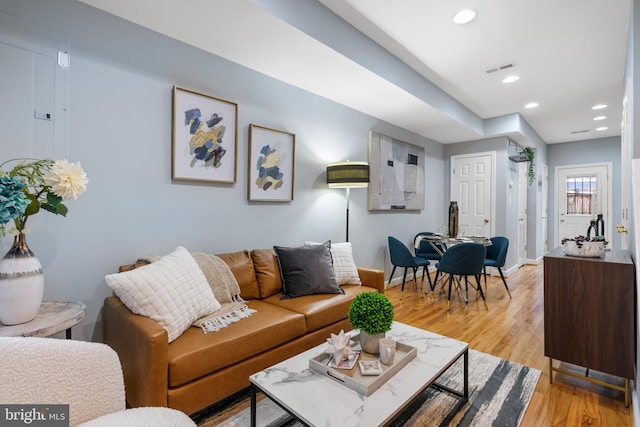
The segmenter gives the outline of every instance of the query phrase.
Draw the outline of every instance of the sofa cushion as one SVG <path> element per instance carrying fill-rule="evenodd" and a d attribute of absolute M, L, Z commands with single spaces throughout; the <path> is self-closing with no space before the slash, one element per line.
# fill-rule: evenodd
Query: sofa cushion
<path fill-rule="evenodd" d="M 260 294 L 253 261 L 248 251 L 244 250 L 239 252 L 222 254 L 216 255 L 220 258 L 229 266 L 241 289 L 241 297 L 246 300 L 256 299 L 260 299 Z"/>
<path fill-rule="evenodd" d="M 105 280 L 116 294 L 133 313 L 149 317 L 159 323 L 168 333 L 168 341 L 172 342 L 177 338 L 198 319 L 219 309 L 221 305 L 216 299 L 204 275 L 191 255 L 184 247 L 178 247 L 175 251 L 150 264 L 126 272 L 106 275 Z"/>
<path fill-rule="evenodd" d="M 292 298 L 315 294 L 340 294 L 344 293 L 337 283 L 335 277 L 330 250 L 330 242 L 324 244 L 299 247 L 288 247 L 274 246 L 277 256 L 283 283 L 283 298 Z"/>
<path fill-rule="evenodd" d="M 333 268 L 336 276 L 336 280 L 339 285 L 349 284 L 356 285 L 361 285 L 362 283 L 358 273 L 358 270 L 353 258 L 351 242 L 341 242 L 339 243 L 331 243 L 331 253 L 333 264 Z M 305 242 L 305 245 L 317 245 L 322 243 L 314 242 Z"/>
<path fill-rule="evenodd" d="M 204 334 L 198 329 L 193 327 L 186 331 L 170 345 L 168 350 L 169 374 L 169 387 L 176 387 L 217 371 L 263 352 L 281 345 L 305 334 L 305 321 L 303 315 L 257 300 L 246 301 L 249 307 L 257 312 L 240 322 L 234 323 L 214 333 Z"/>
<path fill-rule="evenodd" d="M 304 314 L 306 323 L 307 333 L 309 333 L 347 318 L 348 310 L 354 297 L 359 293 L 377 291 L 376 289 L 367 286 L 351 285 L 345 285 L 341 288 L 345 291 L 345 295 L 325 294 L 318 294 L 286 299 L 280 299 L 281 294 L 276 294 L 264 300 L 265 303 L 272 304 L 288 310 Z"/>
<path fill-rule="evenodd" d="M 254 266 L 256 279 L 258 283 L 260 295 L 260 298 L 266 298 L 277 293 L 282 292 L 282 284 L 280 272 L 276 256 L 273 249 L 258 249 L 250 251 Z"/>

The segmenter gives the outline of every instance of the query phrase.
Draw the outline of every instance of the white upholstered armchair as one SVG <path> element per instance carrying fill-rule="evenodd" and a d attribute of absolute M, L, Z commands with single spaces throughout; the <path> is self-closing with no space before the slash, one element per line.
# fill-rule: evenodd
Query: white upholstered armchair
<path fill-rule="evenodd" d="M 123 375 L 117 353 L 105 344 L 90 342 L 50 338 L 0 337 L 0 360 L 2 364 L 0 371 L 0 404 L 69 404 L 69 426 L 134 426 L 138 427 L 149 426 L 195 426 L 194 422 L 182 412 L 162 407 L 125 409 L 125 399 Z"/>

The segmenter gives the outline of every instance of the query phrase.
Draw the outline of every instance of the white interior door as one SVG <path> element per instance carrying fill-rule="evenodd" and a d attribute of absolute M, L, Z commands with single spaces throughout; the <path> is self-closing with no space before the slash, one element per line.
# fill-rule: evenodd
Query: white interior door
<path fill-rule="evenodd" d="M 623 110 L 621 128 L 621 216 L 619 224 L 623 227 L 617 229 L 620 239 L 620 245 L 622 250 L 629 250 L 628 230 L 630 225 L 630 220 L 629 216 L 632 190 L 631 181 L 632 176 L 630 168 L 632 156 L 630 140 L 629 109 L 628 100 L 630 96 L 631 85 L 626 83 L 626 93 L 623 100 Z"/>
<path fill-rule="evenodd" d="M 473 235 L 492 236 L 494 231 L 493 222 L 493 215 L 495 203 L 494 197 L 495 179 L 494 175 L 495 165 L 495 152 L 451 156 L 451 201 L 458 201 L 459 217 L 459 233 L 463 235 Z"/>
<path fill-rule="evenodd" d="M 562 238 L 571 238 L 582 235 L 586 236 L 590 221 L 595 220 L 597 214 L 602 214 L 605 222 L 605 236 L 611 237 L 611 203 L 609 195 L 611 191 L 610 172 L 612 167 L 611 163 L 579 165 L 556 167 L 556 197 L 557 223 L 556 244 L 560 245 Z"/>
<path fill-rule="evenodd" d="M 527 207 L 528 163 L 518 163 L 518 188 L 517 219 L 518 223 L 517 246 L 517 265 L 522 267 L 526 262 L 527 228 Z"/>

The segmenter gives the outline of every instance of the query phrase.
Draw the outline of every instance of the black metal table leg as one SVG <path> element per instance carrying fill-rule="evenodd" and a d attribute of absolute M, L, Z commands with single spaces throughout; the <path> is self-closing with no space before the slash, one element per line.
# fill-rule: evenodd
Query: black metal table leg
<path fill-rule="evenodd" d="M 463 362 L 464 366 L 464 379 L 463 392 L 463 396 L 462 400 L 466 403 L 468 400 L 469 395 L 468 388 L 468 377 L 469 379 L 468 370 L 468 348 L 467 348 L 464 353 L 464 358 Z"/>
<path fill-rule="evenodd" d="M 468 370 L 469 365 L 468 356 L 468 347 L 462 354 L 462 355 L 455 359 L 455 361 L 459 360 L 459 357 L 463 357 L 463 390 L 459 391 L 435 382 L 430 386 L 447 392 L 459 398 L 452 412 L 454 414 L 458 412 L 468 401 L 469 397 L 469 385 L 468 381 L 469 377 Z"/>
<path fill-rule="evenodd" d="M 256 389 L 255 385 L 251 382 L 250 389 L 250 412 L 251 410 L 250 419 L 251 417 L 250 422 L 251 427 L 255 427 L 256 425 L 256 412 L 257 408 L 256 401 Z"/>

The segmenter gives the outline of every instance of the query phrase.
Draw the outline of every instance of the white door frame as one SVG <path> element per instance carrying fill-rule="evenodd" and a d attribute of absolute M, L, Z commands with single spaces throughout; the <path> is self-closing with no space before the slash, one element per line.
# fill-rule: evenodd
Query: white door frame
<path fill-rule="evenodd" d="M 632 180 L 633 178 L 631 168 L 632 157 L 631 134 L 631 126 L 629 122 L 630 111 L 629 104 L 629 99 L 631 95 L 631 85 L 627 82 L 625 95 L 623 99 L 623 110 L 621 128 L 621 216 L 619 225 L 623 226 L 621 231 L 620 227 L 618 232 L 620 240 L 620 249 L 625 250 L 629 250 L 629 244 L 628 231 L 630 227 L 630 206 L 633 202 L 632 197 Z M 609 221 L 613 221 L 612 217 Z"/>
<path fill-rule="evenodd" d="M 601 163 L 595 163 L 579 164 L 556 166 L 555 169 L 555 194 L 554 217 L 554 243 L 559 246 L 561 237 L 559 236 L 560 220 L 560 191 L 565 191 L 559 180 L 561 170 L 566 169 L 580 168 L 601 167 L 606 167 L 607 169 L 606 185 L 607 191 L 607 195 L 605 227 L 605 236 L 609 236 L 608 239 L 611 244 L 612 234 L 611 220 L 613 220 L 612 215 L 612 201 L 613 197 L 612 178 L 613 165 L 612 162 L 603 162 Z M 587 232 L 585 228 L 584 232 L 585 236 Z"/>
<path fill-rule="evenodd" d="M 451 169 L 450 174 L 450 200 L 455 200 L 454 189 L 455 184 L 458 174 L 455 174 L 454 168 L 458 159 L 461 159 L 477 157 L 490 156 L 491 160 L 491 166 L 492 168 L 490 180 L 491 192 L 489 223 L 489 237 L 495 235 L 495 227 L 496 195 L 495 196 L 496 188 L 496 154 L 495 150 L 490 152 L 482 152 L 454 155 L 450 156 L 450 165 Z"/>
<path fill-rule="evenodd" d="M 527 199 L 527 193 L 528 179 L 527 172 L 528 170 L 527 163 L 517 163 L 517 225 L 516 243 L 517 255 L 517 268 L 525 264 L 526 264 L 526 250 L 528 237 L 527 234 L 527 218 L 528 214 Z"/>
<path fill-rule="evenodd" d="M 548 244 L 548 221 L 549 217 L 548 206 L 548 168 L 547 164 L 541 164 L 541 179 L 542 183 L 541 194 L 541 241 L 542 255 L 544 255 L 549 251 Z"/>

